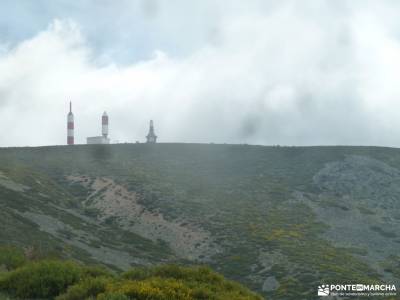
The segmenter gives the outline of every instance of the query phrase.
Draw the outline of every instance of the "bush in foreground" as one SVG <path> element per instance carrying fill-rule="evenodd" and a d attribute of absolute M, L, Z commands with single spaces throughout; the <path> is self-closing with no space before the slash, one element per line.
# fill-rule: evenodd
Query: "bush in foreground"
<path fill-rule="evenodd" d="M 71 262 L 51 261 L 42 261 L 30 263 L 6 274 L 0 279 L 0 289 L 10 294 L 19 298 L 49 298 L 54 297 L 65 291 L 67 287 L 78 282 L 81 277 L 82 271 L 80 267 L 76 264 Z"/>
<path fill-rule="evenodd" d="M 7 272 L 0 276 L 0 296 L 2 292 L 11 298 L 34 299 L 77 300 L 89 299 L 108 300 L 127 300 L 131 299 L 140 300 L 204 300 L 208 299 L 223 300 L 259 300 L 263 298 L 237 283 L 227 280 L 222 276 L 205 267 L 182 267 L 174 265 L 144 268 L 136 268 L 117 276 L 112 275 L 105 270 L 100 268 L 86 267 L 69 261 L 44 260 L 26 264 L 12 271 Z"/>
<path fill-rule="evenodd" d="M 0 249 L 0 266 L 4 266 L 7 270 L 11 270 L 21 266 L 26 263 L 26 259 L 24 254 L 23 251 L 17 248 L 9 246 L 1 246 Z"/>
<path fill-rule="evenodd" d="M 67 292 L 57 297 L 56 300 L 78 300 L 90 298 L 95 298 L 97 295 L 106 291 L 107 284 L 110 283 L 111 278 L 102 276 L 96 278 L 90 277 L 82 279 L 79 283 L 73 285 L 68 288 Z"/>

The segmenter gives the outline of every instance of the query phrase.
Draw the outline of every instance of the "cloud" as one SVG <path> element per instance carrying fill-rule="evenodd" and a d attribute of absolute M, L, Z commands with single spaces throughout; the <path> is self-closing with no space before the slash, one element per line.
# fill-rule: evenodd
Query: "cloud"
<path fill-rule="evenodd" d="M 113 141 L 128 142 L 145 139 L 149 119 L 153 119 L 161 142 L 212 142 L 305 145 L 326 144 L 400 145 L 396 136 L 400 135 L 397 114 L 400 104 L 400 89 L 397 83 L 400 60 L 398 23 L 390 13 L 397 4 L 391 1 L 371 2 L 363 6 L 360 2 L 336 1 L 310 1 L 306 2 L 285 1 L 278 5 L 271 2 L 253 1 L 248 4 L 237 1 L 226 7 L 206 3 L 198 8 L 204 20 L 195 19 L 198 24 L 178 29 L 181 24 L 178 0 L 167 6 L 161 1 L 154 1 L 142 8 L 143 20 L 138 22 L 150 22 L 152 28 L 151 41 L 166 40 L 172 30 L 178 33 L 171 40 L 181 43 L 186 51 L 176 51 L 180 46 L 161 43 L 144 57 L 125 63 L 113 62 L 112 56 L 121 50 L 100 51 L 80 22 L 69 18 L 53 20 L 47 28 L 31 37 L 10 45 L 6 42 L 0 45 L 0 146 L 66 144 L 66 116 L 69 100 L 73 102 L 77 142 L 84 143 L 85 137 L 100 134 L 100 116 L 105 109 L 110 117 L 110 134 Z M 118 36 L 129 29 L 123 21 L 121 27 L 114 28 Z M 102 43 L 115 40 L 105 32 Z M 177 18 L 166 18 L 166 12 L 174 12 Z M 116 44 L 116 48 L 128 47 L 126 43 Z"/>

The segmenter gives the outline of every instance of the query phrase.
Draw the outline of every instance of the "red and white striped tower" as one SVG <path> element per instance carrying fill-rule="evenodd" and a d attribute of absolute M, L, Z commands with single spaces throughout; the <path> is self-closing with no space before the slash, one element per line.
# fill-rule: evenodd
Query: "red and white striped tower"
<path fill-rule="evenodd" d="M 67 117 L 67 144 L 70 145 L 74 145 L 74 116 L 72 112 L 72 104 L 70 101 L 70 110 Z"/>
<path fill-rule="evenodd" d="M 102 134 L 104 138 L 107 138 L 108 136 L 108 116 L 106 112 L 104 112 L 102 116 Z"/>

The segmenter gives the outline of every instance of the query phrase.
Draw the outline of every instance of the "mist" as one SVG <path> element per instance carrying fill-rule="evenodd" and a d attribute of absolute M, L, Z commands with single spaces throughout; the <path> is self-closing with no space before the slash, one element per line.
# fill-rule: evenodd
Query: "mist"
<path fill-rule="evenodd" d="M 104 1 L 72 3 L 65 1 L 22 1 L 18 7 L 10 1 L 0 3 L 0 16 L 7 16 L 0 23 L 0 146 L 31 146 L 65 144 L 68 103 L 72 100 L 75 119 L 75 141 L 84 144 L 87 136 L 100 135 L 100 115 L 106 110 L 110 119 L 110 137 L 112 142 L 127 142 L 144 141 L 150 119 L 154 119 L 156 132 L 161 142 L 240 143 L 275 145 L 365 145 L 400 146 L 400 121 L 397 115 L 400 108 L 400 87 L 398 83 L 400 66 L 400 23 L 394 12 L 400 8 L 396 1 L 232 1 L 188 3 L 184 1 Z"/>

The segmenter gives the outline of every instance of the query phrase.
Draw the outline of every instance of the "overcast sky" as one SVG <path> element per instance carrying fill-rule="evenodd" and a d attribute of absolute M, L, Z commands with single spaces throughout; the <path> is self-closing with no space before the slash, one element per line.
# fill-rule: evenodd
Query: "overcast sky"
<path fill-rule="evenodd" d="M 197 142 L 299 145 L 373 145 L 400 146 L 400 0 L 334 0 L 274 0 L 206 0 L 198 1 L 176 0 L 35 0 L 0 0 L 0 146 L 50 145 L 66 143 L 66 113 L 71 99 L 75 118 L 75 141 L 85 144 L 86 136 L 100 135 L 102 114 L 105 109 L 109 113 L 111 141 L 123 142 L 144 141 L 150 119 L 154 120 L 159 142 Z"/>

